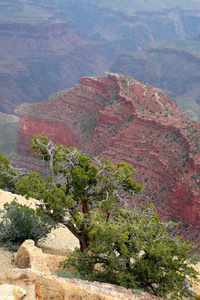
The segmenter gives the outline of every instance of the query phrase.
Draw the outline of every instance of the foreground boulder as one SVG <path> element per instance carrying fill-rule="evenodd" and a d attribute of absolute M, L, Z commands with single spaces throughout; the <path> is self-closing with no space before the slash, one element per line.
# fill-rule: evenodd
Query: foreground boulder
<path fill-rule="evenodd" d="M 33 240 L 26 240 L 20 247 L 17 253 L 14 257 L 14 261 L 15 265 L 19 268 L 25 269 L 30 268 L 36 271 L 42 272 L 44 273 L 51 274 L 51 273 L 44 258 L 44 255 L 41 249 L 37 248 Z"/>
<path fill-rule="evenodd" d="M 64 251 L 52 251 L 55 253 L 60 253 L 63 255 L 54 255 L 46 253 L 43 252 L 40 248 L 36 247 L 34 241 L 32 240 L 26 240 L 20 247 L 17 253 L 18 254 L 15 254 L 13 258 L 13 262 L 18 268 L 23 269 L 31 269 L 31 271 L 41 272 L 43 273 L 50 274 L 52 273 L 57 274 L 60 269 L 61 271 L 60 264 L 60 263 L 66 259 L 66 256 L 72 253 L 73 249 L 67 248 L 66 247 Z M 51 250 L 48 248 L 42 249 L 47 252 Z"/>
<path fill-rule="evenodd" d="M 0 286 L 0 299 L 3 300 L 19 300 L 24 298 L 26 294 L 26 291 L 23 289 L 21 287 L 8 284 L 3 284 L 1 285 Z"/>

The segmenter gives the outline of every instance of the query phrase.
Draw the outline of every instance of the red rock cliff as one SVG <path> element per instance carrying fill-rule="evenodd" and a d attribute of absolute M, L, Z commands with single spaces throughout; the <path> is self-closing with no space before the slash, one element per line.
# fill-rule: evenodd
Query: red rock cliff
<path fill-rule="evenodd" d="M 39 133 L 48 135 L 50 139 L 68 145 L 76 146 L 88 155 L 93 157 L 101 154 L 115 162 L 124 160 L 132 164 L 137 172 L 137 179 L 145 184 L 145 190 L 137 200 L 141 203 L 153 201 L 162 215 L 182 218 L 188 223 L 200 227 L 200 125 L 189 120 L 179 112 L 177 105 L 169 98 L 160 93 L 157 89 L 136 80 L 117 74 L 109 74 L 107 78 L 82 78 L 76 87 L 66 93 L 57 94 L 45 102 L 27 106 L 21 111 L 20 124 L 17 145 L 17 153 L 26 156 L 31 156 L 28 144 L 33 135 Z"/>

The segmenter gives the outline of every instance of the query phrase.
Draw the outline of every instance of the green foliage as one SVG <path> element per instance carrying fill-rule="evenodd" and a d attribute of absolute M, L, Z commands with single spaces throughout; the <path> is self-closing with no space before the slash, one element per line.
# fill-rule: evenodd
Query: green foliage
<path fill-rule="evenodd" d="M 134 293 L 135 292 L 137 294 L 143 294 L 143 291 L 140 289 L 135 289 Z"/>
<path fill-rule="evenodd" d="M 27 239 L 31 239 L 36 242 L 40 239 L 45 238 L 50 231 L 53 225 L 54 225 L 51 219 L 44 215 L 40 216 L 36 213 L 36 211 L 28 206 L 19 204 L 15 199 L 10 203 L 4 204 L 4 209 L 0 211 L 1 222 L 0 223 L 0 240 L 9 243 L 21 243 Z"/>
<path fill-rule="evenodd" d="M 132 122 L 133 120 L 133 115 L 129 115 L 126 120 L 128 122 Z"/>
<path fill-rule="evenodd" d="M 7 160 L 6 156 L 3 156 L 1 150 L 0 153 L 0 189 L 6 189 L 12 191 L 16 190 L 15 189 L 15 183 L 13 179 L 14 178 L 16 177 L 17 173 L 11 166 L 8 159 Z"/>
<path fill-rule="evenodd" d="M 2 247 L 4 247 L 7 251 L 14 252 L 18 252 L 20 246 L 21 245 L 17 243 L 13 243 L 9 241 L 6 241 L 6 243 L 2 241 L 1 244 L 2 242 Z"/>
<path fill-rule="evenodd" d="M 78 249 L 65 261 L 64 265 L 72 266 L 89 279 L 121 285 L 127 288 L 143 289 L 156 295 L 173 299 L 182 299 L 188 292 L 185 286 L 186 279 L 196 279 L 197 273 L 189 263 L 195 264 L 199 258 L 188 253 L 195 247 L 192 243 L 188 241 L 182 242 L 180 236 L 174 237 L 169 234 L 166 229 L 172 227 L 173 223 L 169 222 L 163 223 L 159 220 L 156 209 L 150 205 L 139 210 L 135 209 L 127 210 L 119 208 L 107 222 L 103 212 L 97 211 L 92 215 L 92 229 L 89 234 L 91 242 L 87 250 L 82 252 Z"/>
<path fill-rule="evenodd" d="M 176 104 L 177 100 L 174 96 L 170 95 L 169 94 L 169 98 L 172 99 Z"/>
<path fill-rule="evenodd" d="M 72 273 L 65 270 L 60 270 L 62 271 L 59 271 L 57 275 L 60 277 L 67 278 L 69 278 L 82 279 L 82 278 L 81 274 L 77 272 L 78 273 Z"/>

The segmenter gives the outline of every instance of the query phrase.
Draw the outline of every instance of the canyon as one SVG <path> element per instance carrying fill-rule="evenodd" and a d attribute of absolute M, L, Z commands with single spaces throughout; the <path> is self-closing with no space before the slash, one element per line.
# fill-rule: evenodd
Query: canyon
<path fill-rule="evenodd" d="M 34 134 L 47 135 L 52 141 L 64 144 L 68 147 L 75 146 L 83 153 L 93 158 L 101 156 L 110 158 L 114 163 L 125 161 L 131 164 L 136 170 L 136 178 L 139 182 L 144 184 L 144 191 L 129 205 L 142 204 L 153 202 L 164 220 L 171 217 L 182 220 L 182 227 L 186 229 L 185 236 L 191 235 L 195 236 L 200 228 L 200 124 L 192 121 L 182 114 L 172 99 L 162 94 L 160 90 L 142 82 L 120 74 L 108 73 L 107 77 L 83 77 L 75 87 L 67 92 L 61 92 L 54 95 L 46 101 L 33 104 L 23 104 L 19 107 L 18 112 L 20 119 L 16 151 L 10 158 L 11 162 L 16 166 L 31 169 L 42 172 L 44 167 L 39 160 L 33 158 L 28 145 Z M 188 231 L 188 226 L 194 229 Z"/>
<path fill-rule="evenodd" d="M 70 27 L 67 21 L 63 22 L 49 21 L 42 25 L 20 24 L 0 24 L 0 34 L 1 38 L 0 47 L 1 56 L 0 67 L 0 87 L 1 91 L 0 100 L 0 111 L 7 113 L 12 113 L 17 106 L 24 102 L 32 102 L 41 101 L 47 98 L 53 93 L 60 90 L 66 90 L 77 82 L 77 78 L 87 74 L 93 74 L 104 69 L 107 65 L 100 58 L 101 68 L 98 64 L 99 56 L 105 56 L 105 52 L 101 46 L 99 49 L 94 49 L 94 45 Z M 86 63 L 90 57 L 90 66 Z M 80 63 L 82 66 L 80 69 Z"/>
<path fill-rule="evenodd" d="M 28 145 L 34 134 L 47 134 L 51 140 L 70 146 L 76 146 L 79 150 L 93 158 L 100 155 L 108 157 L 116 163 L 123 160 L 132 164 L 136 170 L 136 179 L 145 185 L 144 191 L 134 201 L 140 204 L 150 202 L 154 203 L 163 219 L 170 218 L 181 221 L 180 229 L 184 236 L 200 241 L 198 234 L 200 223 L 200 181 L 199 142 L 200 95 L 199 82 L 200 76 L 199 51 L 200 11 L 197 1 L 176 0 L 165 3 L 161 1 L 123 1 L 113 0 L 112 3 L 107 1 L 85 0 L 77 1 L 50 0 L 32 1 L 10 0 L 8 2 L 0 1 L 0 112 L 13 114 L 17 116 L 0 124 L 0 150 L 7 154 L 14 149 L 18 125 L 19 129 L 15 154 L 10 152 L 9 156 L 13 164 L 44 173 L 45 165 L 33 157 Z M 105 70 L 109 70 L 108 77 L 104 78 Z M 0 117 L 3 121 L 5 116 L 1 114 Z M 112 73 L 123 73 L 125 76 Z"/>
<path fill-rule="evenodd" d="M 137 76 L 123 72 L 120 64 L 116 63 L 127 53 L 136 53 L 154 41 L 161 39 L 172 39 L 181 40 L 192 39 L 197 42 L 200 26 L 200 13 L 196 1 L 190 1 L 190 8 L 186 2 L 176 0 L 176 9 L 172 1 L 166 5 L 160 0 L 155 10 L 151 9 L 156 5 L 151 1 L 136 1 L 125 1 L 122 6 L 119 1 L 113 1 L 111 5 L 105 1 L 79 1 L 77 6 L 76 1 L 72 0 L 65 2 L 61 0 L 55 1 L 16 1 L 11 0 L 7 3 L 0 1 L 0 88 L 0 112 L 11 113 L 23 102 L 32 103 L 45 100 L 53 93 L 71 88 L 77 83 L 80 77 L 85 76 L 103 75 L 106 70 L 124 74 L 139 79 L 140 71 L 139 67 Z M 181 85 L 178 80 L 173 80 L 173 90 L 176 94 Z M 200 93 L 196 85 L 195 95 L 191 94 L 191 98 Z M 184 61 L 185 68 L 190 67 L 189 61 Z M 179 69 L 175 59 L 173 63 L 177 68 L 172 70 Z M 187 93 L 190 93 L 191 84 L 187 89 Z M 148 77 L 155 77 L 153 71 Z M 148 63 L 145 67 L 148 74 Z M 178 71 L 176 78 L 180 75 Z M 144 78 L 140 80 L 146 82 Z M 156 84 L 146 81 L 150 84 Z"/>

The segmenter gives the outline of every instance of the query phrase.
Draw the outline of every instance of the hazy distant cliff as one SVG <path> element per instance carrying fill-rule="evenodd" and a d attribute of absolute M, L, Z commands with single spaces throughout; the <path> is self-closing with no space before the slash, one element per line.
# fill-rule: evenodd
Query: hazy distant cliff
<path fill-rule="evenodd" d="M 112 72 L 121 72 L 127 75 L 146 82 L 163 90 L 167 90 L 183 99 L 191 97 L 197 101 L 196 106 L 192 107 L 190 102 L 187 107 L 189 107 L 200 116 L 200 89 L 199 85 L 200 77 L 200 55 L 199 57 L 200 42 L 167 40 L 162 40 L 149 45 L 146 49 L 133 53 L 127 53 L 121 54 L 110 68 Z M 186 106 L 186 99 L 183 103 L 182 107 Z"/>
<path fill-rule="evenodd" d="M 137 201 L 151 201 L 155 203 L 161 214 L 181 217 L 187 222 L 196 226 L 200 226 L 200 124 L 191 122 L 179 112 L 177 105 L 169 98 L 160 93 L 157 89 L 138 81 L 119 74 L 109 74 L 107 78 L 96 77 L 92 78 L 81 78 L 79 84 L 73 89 L 66 93 L 60 93 L 44 102 L 31 105 L 26 105 L 20 109 L 20 123 L 16 151 L 20 156 L 13 161 L 17 165 L 26 165 L 26 156 L 28 160 L 28 166 L 31 168 L 29 142 L 34 134 L 46 134 L 51 139 L 70 146 L 76 146 L 86 154 L 92 157 L 102 154 L 115 162 L 124 160 L 130 163 L 135 167 L 138 181 L 145 183 L 145 191 Z"/>
<path fill-rule="evenodd" d="M 71 27 L 67 21 L 55 22 L 48 22 L 38 25 L 7 23 L 0 24 L 0 51 L 1 55 L 0 66 L 0 111 L 5 112 L 11 112 L 20 104 L 24 102 L 31 103 L 44 100 L 57 91 L 67 89 L 75 84 L 83 74 L 93 74 L 103 70 L 108 66 L 104 60 L 105 53 L 103 47 L 96 48 L 90 40 L 80 32 L 78 32 Z M 88 59 L 90 63 L 88 66 Z"/>
<path fill-rule="evenodd" d="M 50 6 L 49 1 L 24 1 L 17 0 L 8 2 L 0 2 L 0 92 L 0 112 L 12 113 L 19 104 L 25 102 L 32 103 L 45 100 L 53 93 L 73 87 L 81 76 L 92 76 L 105 73 L 115 61 L 118 62 L 126 52 L 134 53 L 143 48 L 148 44 L 161 39 L 172 39 L 183 40 L 198 37 L 200 25 L 200 13 L 198 9 L 184 9 L 187 5 L 175 2 L 180 8 L 172 8 L 175 3 L 171 1 L 166 4 L 162 1 L 153 2 L 141 1 L 113 1 L 109 3 L 105 1 L 96 1 L 52 0 Z M 172 85 L 175 90 L 181 86 L 175 84 L 179 75 L 178 69 L 175 58 L 173 62 L 174 68 Z M 123 68 L 115 62 L 112 72 L 125 73 L 127 66 Z M 154 70 L 146 76 L 154 79 L 158 75 Z M 193 0 L 194 7 L 199 7 Z M 138 75 L 140 75 L 140 68 L 138 68 Z M 156 10 L 152 9 L 155 4 Z M 140 77 L 130 74 L 136 78 Z M 192 7 L 192 2 L 188 5 Z M 195 90 L 195 95 L 199 92 Z M 144 77 L 143 81 L 147 82 Z"/>

